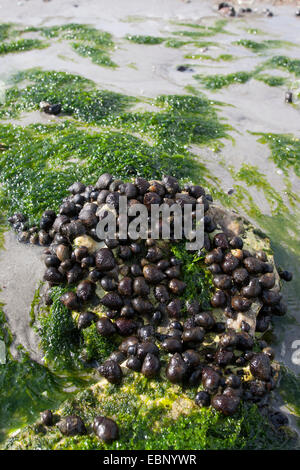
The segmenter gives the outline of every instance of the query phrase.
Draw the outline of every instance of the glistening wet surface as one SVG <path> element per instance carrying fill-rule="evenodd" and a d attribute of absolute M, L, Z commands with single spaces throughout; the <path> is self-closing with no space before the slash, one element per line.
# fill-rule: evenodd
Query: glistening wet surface
<path fill-rule="evenodd" d="M 172 155 L 179 152 L 187 163 L 193 154 L 198 164 L 196 181 L 202 178 L 216 200 L 244 214 L 258 225 L 271 239 L 279 266 L 294 273 L 294 281 L 284 286 L 283 294 L 288 304 L 288 316 L 276 320 L 272 338 L 278 359 L 294 373 L 299 375 L 299 362 L 296 355 L 299 336 L 299 290 L 300 286 L 299 205 L 300 59 L 299 18 L 295 17 L 293 7 L 276 7 L 274 18 L 263 16 L 261 5 L 257 12 L 240 18 L 224 19 L 214 12 L 210 3 L 197 2 L 185 3 L 177 1 L 152 2 L 146 7 L 135 1 L 126 6 L 121 1 L 100 10 L 98 2 L 91 2 L 88 9 L 83 2 L 63 2 L 58 17 L 55 2 L 46 3 L 36 0 L 14 4 L 4 0 L 1 11 L 2 23 L 17 23 L 7 34 L 6 42 L 32 38 L 42 41 L 44 48 L 37 48 L 38 44 L 27 44 L 25 51 L 14 45 L 16 51 L 0 54 L 0 77 L 7 87 L 7 100 L 1 109 L 0 141 L 9 142 L 9 159 L 3 152 L 2 168 L 4 176 L 1 181 L 5 194 L 4 208 L 16 207 L 24 192 L 23 209 L 34 218 L 38 215 L 34 207 L 43 207 L 44 195 L 33 189 L 39 174 L 32 171 L 41 165 L 42 177 L 41 191 L 48 191 L 52 181 L 47 171 L 54 168 L 62 168 L 59 174 L 61 186 L 73 176 L 79 175 L 93 181 L 94 171 L 98 168 L 96 143 L 86 141 L 91 129 L 102 135 L 101 146 L 112 146 L 116 160 L 119 143 L 107 141 L 105 135 L 112 129 L 125 134 L 121 151 L 130 148 L 150 155 L 154 146 L 158 154 L 163 150 Z M 5 244 L 7 250 L 0 255 L 2 300 L 12 331 L 34 358 L 38 357 L 35 338 L 28 325 L 31 302 L 43 270 L 39 248 L 19 245 L 12 234 L 7 234 Z M 38 98 L 34 87 L 40 86 L 39 94 L 45 91 L 45 100 L 55 95 L 57 82 L 53 79 L 49 90 L 48 77 L 38 76 L 35 82 L 27 74 L 15 84 L 11 82 L 14 75 L 36 67 L 44 71 L 66 72 L 91 80 L 87 86 L 97 90 L 107 90 L 121 95 L 112 99 L 114 108 L 100 116 L 92 109 L 89 120 L 89 109 L 78 112 L 78 103 L 68 103 L 68 110 L 60 117 L 48 117 L 38 111 Z M 175 107 L 164 108 L 175 124 L 172 129 L 165 118 L 155 124 L 155 117 L 162 109 L 157 97 L 161 95 L 178 95 L 199 98 L 203 93 L 216 114 L 206 121 L 202 136 L 199 122 L 185 110 L 185 122 L 190 131 L 181 136 L 177 129 Z M 89 43 L 74 35 L 74 28 L 52 28 L 73 23 L 86 24 L 111 35 L 105 47 L 92 35 Z M 291 383 L 286 380 L 282 384 L 285 402 L 295 408 L 300 399 L 286 392 Z M 71 119 L 74 129 L 64 131 L 64 143 L 60 128 L 46 128 L 49 123 L 60 124 Z M 24 168 L 28 163 L 28 172 L 22 173 L 21 191 L 16 191 L 19 158 Z M 32 152 L 29 159 L 35 162 L 32 166 L 23 155 L 31 147 L 37 150 L 39 157 L 36 161 Z M 11 88 L 21 89 L 33 83 L 30 93 L 18 96 Z M 136 163 L 129 159 L 119 162 L 118 170 L 125 169 Z M 68 137 L 79 138 L 82 149 L 67 144 Z M 71 165 L 74 158 L 82 160 L 82 174 Z M 132 114 L 136 111 L 153 113 L 135 121 Z M 285 103 L 286 91 L 293 91 L 293 103 Z M 191 169 L 180 175 L 188 180 L 194 177 Z M 94 161 L 86 161 L 84 154 L 91 151 Z M 148 149 L 139 147 L 141 141 L 151 143 Z M 6 129 L 9 122 L 21 127 Z M 37 145 L 41 139 L 48 143 L 43 147 Z M 45 127 L 27 127 L 41 122 Z M 74 81 L 74 91 L 82 92 Z M 104 47 L 105 59 L 98 51 Z M 18 279 L 18 291 L 12 284 Z M 17 317 L 24 320 L 15 326 Z M 101 157 L 108 152 L 99 149 Z M 61 194 L 51 202 L 59 202 Z M 140 101 L 135 104 L 128 96 Z M 117 117 L 126 111 L 126 117 Z M 12 176 L 14 184 L 8 185 Z M 133 135 L 139 140 L 131 141 Z"/>

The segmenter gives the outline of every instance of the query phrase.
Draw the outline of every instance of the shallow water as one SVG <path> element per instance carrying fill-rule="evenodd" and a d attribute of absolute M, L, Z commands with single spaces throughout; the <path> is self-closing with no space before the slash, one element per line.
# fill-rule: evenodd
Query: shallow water
<path fill-rule="evenodd" d="M 284 286 L 284 296 L 289 305 L 288 316 L 275 322 L 273 340 L 278 358 L 298 376 L 300 369 L 294 354 L 298 347 L 295 341 L 300 340 L 300 313 L 299 290 L 300 286 L 299 201 L 292 207 L 289 202 L 288 192 L 300 195 L 300 180 L 290 168 L 288 172 L 288 187 L 282 172 L 270 158 L 269 146 L 258 142 L 259 137 L 250 133 L 290 133 L 299 138 L 300 128 L 300 105 L 296 96 L 300 91 L 300 78 L 282 70 L 268 70 L 264 72 L 288 78 L 288 84 L 274 88 L 254 78 L 243 84 L 235 84 L 216 91 L 208 90 L 193 76 L 197 74 L 211 75 L 253 70 L 274 55 L 286 55 L 294 59 L 300 59 L 299 18 L 293 17 L 294 7 L 274 7 L 275 15 L 272 19 L 260 15 L 263 6 L 259 5 L 257 13 L 243 18 L 230 19 L 224 28 L 229 34 L 220 33 L 200 40 L 213 42 L 217 44 L 199 47 L 189 43 L 179 48 L 170 48 L 162 44 L 153 46 L 133 43 L 123 38 L 127 35 L 146 35 L 172 37 L 172 32 L 193 29 L 175 24 L 177 22 L 213 24 L 218 17 L 209 2 L 197 1 L 186 3 L 176 0 L 141 2 L 137 0 L 126 2 L 119 1 L 111 2 L 91 0 L 87 3 L 82 0 L 75 1 L 63 0 L 60 4 L 58 17 L 56 2 L 43 2 L 39 0 L 29 0 L 25 2 L 14 2 L 3 0 L 1 4 L 1 22 L 12 21 L 21 25 L 48 26 L 74 22 L 93 25 L 112 34 L 116 45 L 110 57 L 119 66 L 115 69 L 101 67 L 78 55 L 67 41 L 55 42 L 45 49 L 0 56 L 0 79 L 7 81 L 12 73 L 38 66 L 45 70 L 53 70 L 79 74 L 94 81 L 100 88 L 144 98 L 154 98 L 161 94 L 186 94 L 188 85 L 227 106 L 219 106 L 218 113 L 233 129 L 229 132 L 233 140 L 224 140 L 222 149 L 216 152 L 214 148 L 200 147 L 193 144 L 191 150 L 214 176 L 220 180 L 214 184 L 217 190 L 220 186 L 225 193 L 232 187 L 237 188 L 231 200 L 234 208 L 243 212 L 262 228 L 272 239 L 278 265 L 294 272 L 294 281 Z M 32 330 L 25 329 L 34 292 L 43 272 L 39 248 L 19 245 L 12 234 L 7 234 L 5 243 L 6 251 L 0 252 L 0 286 L 2 290 L 0 297 L 5 306 L 10 328 L 34 359 L 41 359 L 37 346 L 37 339 Z M 264 188 L 257 188 L 257 180 L 242 181 L 236 173 L 244 165 L 256 166 L 257 176 L 263 176 L 272 191 L 283 199 L 279 215 L 275 215 Z M 270 49 L 258 54 L 246 48 L 231 44 L 241 38 L 259 41 L 274 39 L 288 41 L 294 44 Z M 12 121 L 25 126 L 33 122 L 55 122 L 60 120 L 34 111 Z M 204 54 L 216 58 L 221 54 L 232 54 L 234 61 L 217 61 L 189 58 L 197 54 Z M 238 187 L 245 188 L 259 212 L 254 211 L 248 200 L 235 197 Z M 294 105 L 285 104 L 284 96 L 287 89 L 293 89 L 296 100 Z M 189 64 L 192 71 L 180 72 L 176 70 L 177 65 Z M 261 32 L 255 34 L 246 31 L 251 28 Z"/>

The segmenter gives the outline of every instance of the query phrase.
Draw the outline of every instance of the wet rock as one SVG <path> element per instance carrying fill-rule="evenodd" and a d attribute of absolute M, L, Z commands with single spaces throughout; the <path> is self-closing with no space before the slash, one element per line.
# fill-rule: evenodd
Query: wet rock
<path fill-rule="evenodd" d="M 79 416 L 75 415 L 71 415 L 64 418 L 57 424 L 57 426 L 63 435 L 70 436 L 82 435 L 86 434 L 86 429 L 84 424 L 82 420 Z"/>
<path fill-rule="evenodd" d="M 202 384 L 205 390 L 209 392 L 213 392 L 217 390 L 220 383 L 220 374 L 210 367 L 204 367 L 202 371 Z"/>
<path fill-rule="evenodd" d="M 118 363 L 112 360 L 108 360 L 103 363 L 103 364 L 99 366 L 98 370 L 101 376 L 103 376 L 109 382 L 113 384 L 120 384 L 122 380 L 123 374 L 121 369 Z"/>
<path fill-rule="evenodd" d="M 44 280 L 49 282 L 51 284 L 55 285 L 60 284 L 64 282 L 64 276 L 54 267 L 48 267 L 44 274 Z"/>
<path fill-rule="evenodd" d="M 140 314 L 144 314 L 149 315 L 154 312 L 154 308 L 151 302 L 141 297 L 137 297 L 132 300 L 132 305 L 135 311 L 139 313 Z"/>
<path fill-rule="evenodd" d="M 217 290 L 213 296 L 212 297 L 210 302 L 213 308 L 220 308 L 225 306 L 227 302 L 227 298 L 225 294 L 222 290 Z"/>
<path fill-rule="evenodd" d="M 85 302 L 92 298 L 95 292 L 95 284 L 88 280 L 84 280 L 78 284 L 76 291 L 77 297 L 81 300 L 79 301 Z"/>
<path fill-rule="evenodd" d="M 201 392 L 198 392 L 195 398 L 195 404 L 201 408 L 210 406 L 210 394 L 204 391 L 199 391 Z"/>
<path fill-rule="evenodd" d="M 108 293 L 104 295 L 104 296 L 101 300 L 102 305 L 103 305 L 108 308 L 114 310 L 118 310 L 123 306 L 123 302 L 121 297 L 120 296 L 120 295 L 115 292 L 108 292 Z"/>
<path fill-rule="evenodd" d="M 266 381 L 270 379 L 271 375 L 271 370 L 270 359 L 266 354 L 260 353 L 254 356 L 250 362 L 250 370 L 253 376 L 261 380 Z"/>
<path fill-rule="evenodd" d="M 232 351 L 228 351 L 223 349 L 219 349 L 216 353 L 214 359 L 216 364 L 221 367 L 225 367 L 231 363 L 232 363 L 234 356 L 233 352 Z"/>
<path fill-rule="evenodd" d="M 291 272 L 284 270 L 286 271 L 279 271 L 280 278 L 287 282 L 288 282 L 292 281 L 293 277 L 293 274 Z"/>
<path fill-rule="evenodd" d="M 162 347 L 168 352 L 173 354 L 177 352 L 180 353 L 181 353 L 183 348 L 182 343 L 180 339 L 175 337 L 167 337 L 162 343 Z"/>
<path fill-rule="evenodd" d="M 181 300 L 179 299 L 174 299 L 168 304 L 166 308 L 168 313 L 169 317 L 179 319 L 181 315 L 181 307 L 182 309 Z"/>
<path fill-rule="evenodd" d="M 158 374 L 160 370 L 161 366 L 159 358 L 155 355 L 150 353 L 148 353 L 144 359 L 142 367 L 141 372 L 145 377 L 149 378 L 153 378 L 158 375 Z"/>
<path fill-rule="evenodd" d="M 130 356 L 126 363 L 126 367 L 136 372 L 140 372 L 142 367 L 142 361 L 136 357 L 134 356 Z"/>
<path fill-rule="evenodd" d="M 98 438 L 108 444 L 118 439 L 119 435 L 119 431 L 118 426 L 115 421 L 109 418 L 107 418 L 103 416 L 97 416 L 94 420 L 93 425 L 93 429 Z"/>
<path fill-rule="evenodd" d="M 248 272 L 252 274 L 258 274 L 264 271 L 264 263 L 255 257 L 249 256 L 243 260 L 243 263 Z"/>
<path fill-rule="evenodd" d="M 151 354 L 154 355 L 159 356 L 159 350 L 157 346 L 152 342 L 150 341 L 145 341 L 145 342 L 138 344 L 138 345 L 136 349 L 136 355 L 139 359 L 143 361 L 146 358 L 147 354 Z"/>
<path fill-rule="evenodd" d="M 84 312 L 79 315 L 79 316 L 77 325 L 79 329 L 83 329 L 89 327 L 93 322 L 97 321 L 98 317 L 95 313 L 91 312 Z"/>
<path fill-rule="evenodd" d="M 212 316 L 209 312 L 202 312 L 198 314 L 196 314 L 194 320 L 196 325 L 206 329 L 211 329 L 213 326 L 215 322 L 214 318 Z"/>
<path fill-rule="evenodd" d="M 147 281 L 153 284 L 157 284 L 161 282 L 164 278 L 165 280 L 165 274 L 161 271 L 155 266 L 150 265 L 146 265 L 145 267 L 144 265 L 143 272 L 144 276 Z"/>
<path fill-rule="evenodd" d="M 108 189 L 109 186 L 113 180 L 113 176 L 112 175 L 108 173 L 103 173 L 99 178 L 96 183 L 95 188 L 98 190 Z"/>
<path fill-rule="evenodd" d="M 145 280 L 145 278 L 141 276 L 140 276 L 136 278 L 133 283 L 133 290 L 136 295 L 144 297 L 148 296 L 150 292 L 150 290 L 149 286 Z"/>
<path fill-rule="evenodd" d="M 119 294 L 123 295 L 128 297 L 132 295 L 132 285 L 133 283 L 131 278 L 129 277 L 125 277 L 119 282 L 118 289 Z"/>
<path fill-rule="evenodd" d="M 231 298 L 231 305 L 233 309 L 239 312 L 244 312 L 248 310 L 251 306 L 251 300 L 245 297 L 239 296 L 240 295 L 236 295 Z"/>
<path fill-rule="evenodd" d="M 223 394 L 219 394 L 214 396 L 211 402 L 213 408 L 222 413 L 226 416 L 230 416 L 234 414 L 237 410 L 240 402 L 240 398 L 236 397 L 231 397 Z"/>
<path fill-rule="evenodd" d="M 46 426 L 51 426 L 54 424 L 54 420 L 53 413 L 50 411 L 52 410 L 46 410 L 40 413 L 40 415 L 42 424 Z"/>
<path fill-rule="evenodd" d="M 172 293 L 178 295 L 182 295 L 186 287 L 186 283 L 177 279 L 171 279 L 168 285 L 168 286 Z"/>
<path fill-rule="evenodd" d="M 201 327 L 198 326 L 184 330 L 182 337 L 183 342 L 188 343 L 186 342 L 196 343 L 200 343 L 203 341 L 205 333 L 205 330 Z"/>
<path fill-rule="evenodd" d="M 109 337 L 115 334 L 117 329 L 116 330 L 116 326 L 112 323 L 110 319 L 106 317 L 99 318 L 96 324 L 97 331 L 100 335 L 105 337 Z"/>
<path fill-rule="evenodd" d="M 60 299 L 61 303 L 70 310 L 77 310 L 81 307 L 80 306 L 79 300 L 75 292 L 70 291 L 72 292 L 64 292 L 66 293 L 62 295 Z"/>
<path fill-rule="evenodd" d="M 111 271 L 115 266 L 115 259 L 112 251 L 108 248 L 100 248 L 95 254 L 95 262 L 96 266 L 99 271 L 104 272 Z"/>
<path fill-rule="evenodd" d="M 169 381 L 173 383 L 182 383 L 186 376 L 188 371 L 188 367 L 187 365 L 179 353 L 175 353 L 171 358 L 167 366 L 166 371 L 166 376 Z"/>
<path fill-rule="evenodd" d="M 136 322 L 134 320 L 126 318 L 118 318 L 115 323 L 118 333 L 122 336 L 130 336 L 134 333 L 136 332 L 138 326 Z"/>

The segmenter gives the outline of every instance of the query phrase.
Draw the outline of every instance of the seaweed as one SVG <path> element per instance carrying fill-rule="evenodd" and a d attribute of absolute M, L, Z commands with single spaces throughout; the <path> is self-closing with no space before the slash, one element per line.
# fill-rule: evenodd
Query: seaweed
<path fill-rule="evenodd" d="M 128 35 L 127 34 L 126 39 L 137 44 L 151 45 L 155 45 L 163 43 L 166 39 L 167 38 L 147 35 Z"/>
<path fill-rule="evenodd" d="M 253 72 L 240 71 L 240 72 L 231 73 L 226 75 L 217 74 L 215 75 L 201 75 L 199 74 L 192 76 L 197 80 L 202 84 L 203 84 L 205 88 L 213 90 L 217 90 L 230 85 L 235 84 L 243 84 L 249 81 L 253 76 Z"/>
<path fill-rule="evenodd" d="M 287 176 L 289 169 L 293 170 L 296 176 L 300 177 L 300 143 L 299 139 L 291 135 L 278 134 L 266 133 L 252 133 L 255 135 L 260 136 L 258 140 L 260 143 L 268 145 L 271 151 L 270 157 L 274 162 L 278 168 L 280 168 Z"/>
<path fill-rule="evenodd" d="M 287 47 L 297 46 L 296 45 L 292 43 L 287 41 L 277 40 L 264 40 L 260 42 L 255 41 L 247 39 L 241 39 L 232 43 L 235 45 L 239 45 L 251 50 L 256 53 L 263 52 L 269 49 Z"/>
<path fill-rule="evenodd" d="M 41 346 L 45 355 L 45 363 L 50 363 L 55 367 L 73 369 L 78 362 L 78 353 L 80 341 L 79 331 L 70 313 L 64 305 L 59 301 L 62 294 L 70 290 L 70 288 L 58 287 L 53 287 L 51 291 L 51 297 L 53 302 L 48 312 L 42 312 L 39 316 L 39 324 L 36 328 L 41 339 Z"/>
<path fill-rule="evenodd" d="M 283 449 L 295 445 L 295 437 L 284 431 L 276 431 L 260 413 L 255 405 L 241 405 L 236 417 L 225 417 L 210 408 L 198 409 L 185 394 L 178 398 L 178 387 L 159 381 L 148 380 L 130 372 L 121 386 L 103 385 L 87 389 L 65 403 L 59 411 L 62 416 L 77 413 L 89 426 L 97 414 L 111 417 L 117 422 L 120 430 L 120 436 L 119 440 L 110 444 L 102 443 L 94 434 L 72 437 L 62 437 L 58 430 L 49 427 L 45 435 L 37 434 L 37 425 L 30 426 L 15 438 L 8 441 L 6 448 L 25 449 L 112 450 L 143 450 L 178 450 L 255 449 Z M 182 411 L 181 403 L 186 407 L 186 412 Z"/>
<path fill-rule="evenodd" d="M 41 49 L 49 46 L 47 44 L 40 40 L 36 39 L 18 39 L 20 40 L 9 42 L 2 42 L 0 45 L 0 55 L 2 55 L 14 52 L 21 52 L 30 50 L 35 49 Z"/>
<path fill-rule="evenodd" d="M 186 284 L 186 288 L 184 294 L 184 300 L 197 300 L 203 310 L 211 310 L 210 300 L 213 289 L 212 276 L 210 272 L 206 267 L 204 263 L 204 255 L 193 254 L 186 251 L 185 244 L 182 242 L 171 247 L 172 252 L 181 262 L 182 279 Z"/>

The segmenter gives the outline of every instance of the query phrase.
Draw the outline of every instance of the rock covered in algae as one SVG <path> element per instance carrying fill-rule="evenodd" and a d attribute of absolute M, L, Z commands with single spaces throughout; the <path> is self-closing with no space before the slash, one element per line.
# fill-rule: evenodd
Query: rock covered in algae
<path fill-rule="evenodd" d="M 98 334 L 103 337 L 125 337 L 119 348 L 127 362 L 116 360 L 117 351 L 97 368 L 99 373 L 122 393 L 123 388 L 126 397 L 133 376 L 125 377 L 129 370 L 140 371 L 148 380 L 141 398 L 149 404 L 149 387 L 154 377 L 167 396 L 174 392 L 176 396 L 170 409 L 160 398 L 153 411 L 160 409 L 155 426 L 151 426 L 151 433 L 165 419 L 171 424 L 175 416 L 187 415 L 192 419 L 193 412 L 201 420 L 202 414 L 196 406 L 199 401 L 193 387 L 210 395 L 212 407 L 226 416 L 237 413 L 242 397 L 256 403 L 273 388 L 276 375 L 276 366 L 269 360 L 269 354 L 262 352 L 255 361 L 252 351 L 258 314 L 265 314 L 280 302 L 279 277 L 274 264 L 268 240 L 258 234 L 248 222 L 235 214 L 214 205 L 201 186 L 186 186 L 181 193 L 177 187 L 172 195 L 180 206 L 195 203 L 198 195 L 204 205 L 205 216 L 206 254 L 204 261 L 187 255 L 185 249 L 176 247 L 176 242 L 147 239 L 144 245 L 130 241 L 126 244 L 111 239 L 89 244 L 88 234 L 75 239 L 75 248 L 69 259 L 63 259 L 56 270 L 63 277 L 66 269 L 68 283 L 78 283 L 76 294 L 71 291 L 60 298 L 65 306 L 65 297 L 77 295 L 80 302 L 79 311 L 96 296 L 95 314 L 101 317 L 96 323 Z M 155 180 L 140 191 L 138 185 L 118 183 L 116 186 L 102 189 L 117 212 L 120 194 L 128 194 L 128 198 L 140 197 L 149 211 L 152 204 L 159 202 L 169 187 Z M 90 199 L 79 212 L 79 219 L 83 222 L 93 239 L 97 238 L 93 232 L 97 217 L 97 204 Z M 46 256 L 57 250 L 56 241 L 71 244 L 71 239 L 65 239 L 68 216 L 60 215 L 54 221 L 53 241 Z M 122 410 L 96 406 L 97 414 L 106 419 L 115 418 L 119 423 Z M 60 214 L 74 210 L 70 199 L 61 206 Z M 73 317 L 79 316 L 76 303 L 69 306 Z M 99 387 L 107 403 L 107 387 Z M 203 276 L 201 288 L 195 290 L 199 276 Z M 76 279 L 67 275 L 77 266 Z M 191 389 L 188 396 L 181 387 L 188 385 Z M 58 282 L 47 276 L 50 287 Z M 91 279 L 90 269 L 100 275 Z M 136 264 L 132 270 L 131 260 L 134 254 Z M 68 419 L 61 410 L 63 423 Z M 141 378 L 133 383 L 138 388 Z M 118 395 L 116 402 L 122 408 Z M 131 345 L 128 338 L 135 338 Z M 237 377 L 243 377 L 238 385 Z M 136 395 L 134 388 L 130 394 Z M 213 307 L 211 312 L 204 311 Z"/>

